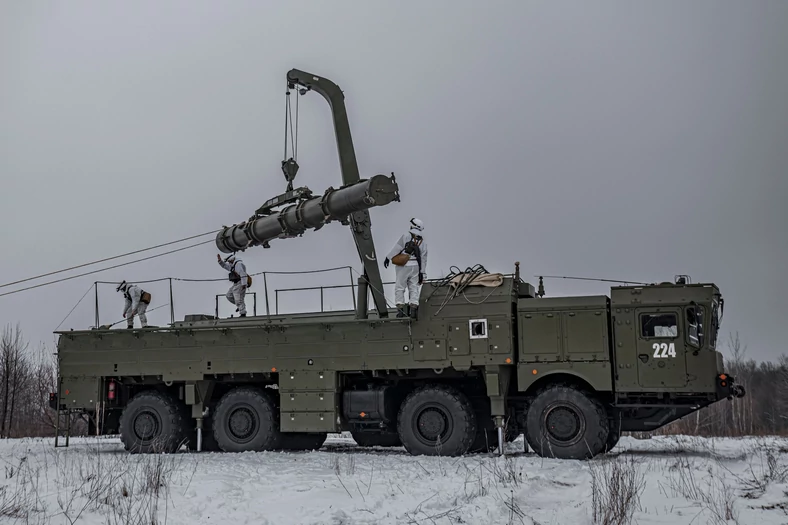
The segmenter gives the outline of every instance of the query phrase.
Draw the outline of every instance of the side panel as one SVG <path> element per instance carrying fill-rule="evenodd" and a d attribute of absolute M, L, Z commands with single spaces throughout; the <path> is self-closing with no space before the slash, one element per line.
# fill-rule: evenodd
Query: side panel
<path fill-rule="evenodd" d="M 608 336 L 608 298 L 603 296 L 584 297 L 537 299 L 522 299 L 518 301 L 519 361 L 525 363 L 582 361 L 610 361 L 610 342 Z"/>
<path fill-rule="evenodd" d="M 585 381 L 598 391 L 611 391 L 613 382 L 610 358 L 610 348 L 608 316 L 609 300 L 604 296 L 564 297 L 544 299 L 521 299 L 518 303 L 519 351 L 518 374 L 518 390 L 524 391 L 543 377 L 558 374 L 573 375 Z"/>
<path fill-rule="evenodd" d="M 616 379 L 616 392 L 639 392 L 643 390 L 639 384 L 637 357 L 635 349 L 636 339 L 635 314 L 632 308 L 621 307 L 612 309 L 611 320 L 613 324 L 613 337 L 616 367 L 615 371 Z"/>
<path fill-rule="evenodd" d="M 59 400 L 59 404 L 69 408 L 95 407 L 99 401 L 99 396 L 101 379 L 97 377 L 85 376 L 64 376 L 62 379 Z"/>
<path fill-rule="evenodd" d="M 283 432 L 336 432 L 340 430 L 337 420 L 338 408 L 337 379 L 337 372 L 328 370 L 291 370 L 279 372 L 280 414 L 280 427 Z"/>
<path fill-rule="evenodd" d="M 562 350 L 562 344 L 560 328 L 560 316 L 553 312 L 520 312 L 518 317 L 520 340 L 520 362 L 556 362 L 561 360 Z"/>

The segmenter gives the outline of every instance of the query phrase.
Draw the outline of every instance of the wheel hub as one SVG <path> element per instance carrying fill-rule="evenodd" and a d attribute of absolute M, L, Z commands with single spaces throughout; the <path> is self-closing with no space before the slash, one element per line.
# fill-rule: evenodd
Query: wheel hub
<path fill-rule="evenodd" d="M 431 444 L 436 443 L 439 439 L 444 442 L 449 434 L 450 436 L 452 429 L 452 422 L 450 416 L 440 407 L 430 406 L 417 413 L 415 417 L 416 421 L 417 437 L 423 442 Z"/>
<path fill-rule="evenodd" d="M 246 407 L 239 407 L 230 414 L 229 421 L 229 432 L 235 441 L 245 441 L 252 437 L 255 433 L 258 425 L 257 419 L 253 411 Z"/>
<path fill-rule="evenodd" d="M 571 406 L 563 405 L 559 405 L 549 409 L 546 413 L 545 418 L 545 427 L 548 434 L 552 439 L 563 444 L 570 444 L 578 440 L 582 436 L 585 423 L 579 413 Z"/>
<path fill-rule="evenodd" d="M 134 433 L 138 440 L 143 441 L 147 441 L 153 438 L 158 432 L 160 427 L 159 424 L 158 419 L 154 413 L 149 411 L 143 411 L 137 415 L 134 421 Z"/>

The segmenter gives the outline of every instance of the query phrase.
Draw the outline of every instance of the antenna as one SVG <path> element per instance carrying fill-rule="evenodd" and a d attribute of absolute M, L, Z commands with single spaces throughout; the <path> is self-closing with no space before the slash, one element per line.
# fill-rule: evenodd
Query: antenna
<path fill-rule="evenodd" d="M 616 280 L 600 278 L 577 277 L 575 276 L 534 276 L 540 278 L 540 282 L 543 277 L 550 279 L 560 279 L 581 280 L 607 282 L 625 284 L 634 284 L 647 286 L 649 283 L 635 281 L 629 280 Z"/>

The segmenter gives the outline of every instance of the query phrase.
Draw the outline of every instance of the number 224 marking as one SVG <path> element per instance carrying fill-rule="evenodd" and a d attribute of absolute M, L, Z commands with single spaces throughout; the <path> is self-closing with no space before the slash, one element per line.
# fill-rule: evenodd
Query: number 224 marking
<path fill-rule="evenodd" d="M 651 346 L 654 350 L 653 358 L 659 358 L 676 357 L 675 347 L 674 343 L 666 344 L 668 343 L 655 343 Z"/>

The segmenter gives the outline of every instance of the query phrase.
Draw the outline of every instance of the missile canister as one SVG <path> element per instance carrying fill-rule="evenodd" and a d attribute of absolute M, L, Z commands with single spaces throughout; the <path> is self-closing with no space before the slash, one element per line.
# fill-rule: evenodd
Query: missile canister
<path fill-rule="evenodd" d="M 399 200 L 398 186 L 393 175 L 390 177 L 380 174 L 369 179 L 337 189 L 330 188 L 321 196 L 310 198 L 274 211 L 269 215 L 251 219 L 250 221 L 224 228 L 217 234 L 216 245 L 221 252 L 228 253 L 244 250 L 251 246 L 262 245 L 267 248 L 269 240 L 297 236 L 310 229 L 318 229 L 327 223 L 334 220 L 345 221 L 350 214 Z"/>

